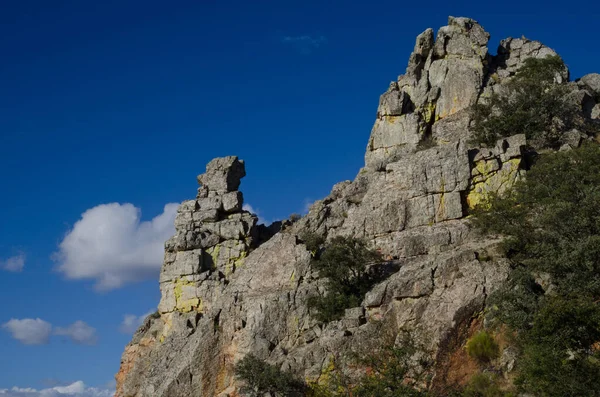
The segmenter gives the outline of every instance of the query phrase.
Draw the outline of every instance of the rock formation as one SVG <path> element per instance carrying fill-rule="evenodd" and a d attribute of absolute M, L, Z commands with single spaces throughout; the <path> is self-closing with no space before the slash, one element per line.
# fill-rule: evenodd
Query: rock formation
<path fill-rule="evenodd" d="M 501 139 L 493 148 L 469 148 L 467 143 L 470 114 L 468 109 L 510 79 L 524 59 L 556 53 L 541 43 L 524 39 L 508 39 L 501 42 L 497 57 L 487 52 L 489 34 L 471 18 L 451 18 L 435 37 L 430 28 L 418 36 L 405 73 L 381 97 L 365 158 L 365 166 L 353 181 L 338 182 L 326 198 L 314 203 L 306 216 L 268 239 L 260 238 L 255 216 L 242 210 L 242 194 L 237 190 L 245 172 L 244 163 L 233 156 L 212 160 L 199 178 L 198 198 L 181 204 L 176 221 L 176 235 L 165 244 L 165 259 L 160 278 L 162 296 L 157 315 L 148 317 L 125 350 L 117 380 L 117 396 L 236 396 L 238 386 L 233 371 L 234 363 L 249 352 L 315 383 L 324 380 L 345 355 L 384 333 L 397 337 L 410 332 L 433 365 L 430 369 L 433 385 L 448 382 L 444 363 L 471 324 L 474 315 L 484 309 L 487 297 L 508 275 L 508 264 L 501 258 L 483 260 L 483 253 L 493 250 L 497 240 L 482 239 L 470 230 L 466 212 L 492 192 L 502 192 L 514 184 L 526 167 L 524 135 Z M 374 287 L 366 296 L 360 307 L 347 310 L 343 319 L 324 325 L 313 319 L 306 305 L 307 297 L 324 292 L 322 283 L 310 267 L 311 256 L 300 238 L 304 232 L 318 233 L 329 239 L 340 235 L 364 238 L 386 258 L 391 270 L 388 278 Z M 572 84 L 574 93 L 580 93 L 582 108 L 591 99 L 590 117 L 599 117 L 599 75 L 588 75 Z"/>

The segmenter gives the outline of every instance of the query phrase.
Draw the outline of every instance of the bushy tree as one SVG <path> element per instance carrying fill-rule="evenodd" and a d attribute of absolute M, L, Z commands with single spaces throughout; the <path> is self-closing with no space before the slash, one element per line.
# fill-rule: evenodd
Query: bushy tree
<path fill-rule="evenodd" d="M 327 279 L 327 293 L 323 296 L 315 296 L 308 300 L 309 307 L 316 310 L 315 316 L 321 321 L 326 322 L 339 319 L 343 316 L 345 308 L 358 307 L 366 292 L 379 280 L 368 271 L 368 265 L 381 261 L 381 257 L 376 251 L 369 249 L 364 241 L 354 238 L 338 236 L 326 245 L 322 253 L 314 258 L 313 267 L 317 270 L 320 277 Z M 315 245 L 313 240 L 311 246 Z"/>
<path fill-rule="evenodd" d="M 466 350 L 468 355 L 482 363 L 486 363 L 498 357 L 499 355 L 499 347 L 491 335 L 486 331 L 480 331 L 468 340 L 466 346 Z"/>
<path fill-rule="evenodd" d="M 477 373 L 472 376 L 462 394 L 463 397 L 513 397 L 512 393 L 502 390 L 498 384 L 498 376 L 492 373 Z"/>
<path fill-rule="evenodd" d="M 368 355 L 361 360 L 361 364 L 367 366 L 370 370 L 370 374 L 363 377 L 359 382 L 352 390 L 352 396 L 361 397 L 369 397 L 373 396 L 388 397 L 423 397 L 428 396 L 426 392 L 419 390 L 410 384 L 405 383 L 410 370 L 414 364 L 411 360 L 411 356 L 415 352 L 415 348 L 411 344 L 407 344 L 399 347 L 394 346 L 382 348 Z"/>
<path fill-rule="evenodd" d="M 492 296 L 490 315 L 512 328 L 516 333 L 521 356 L 518 362 L 518 383 L 524 391 L 540 396 L 600 396 L 600 356 L 598 346 L 600 338 L 600 147 L 593 143 L 572 151 L 551 153 L 541 156 L 522 182 L 518 183 L 510 196 L 491 198 L 488 210 L 477 209 L 474 223 L 487 232 L 505 235 L 504 250 L 515 268 L 508 283 Z"/>
<path fill-rule="evenodd" d="M 531 58 L 526 59 L 513 78 L 501 87 L 502 91 L 492 94 L 486 102 L 475 105 L 472 112 L 473 121 L 471 126 L 473 143 L 493 145 L 498 138 L 522 133 L 537 147 L 556 147 L 560 144 L 563 133 L 576 127 L 582 130 L 588 130 L 588 123 L 582 116 L 579 108 L 574 99 L 569 95 L 571 90 L 565 82 L 558 83 L 555 78 L 565 73 L 566 67 L 559 56 L 549 56 L 543 59 Z"/>
<path fill-rule="evenodd" d="M 237 363 L 235 367 L 235 373 L 237 378 L 246 382 L 241 391 L 246 395 L 253 397 L 262 397 L 267 393 L 273 396 L 283 397 L 294 396 L 301 396 L 307 387 L 304 382 L 298 379 L 288 372 L 284 371 L 273 365 L 269 364 L 253 355 L 249 354 Z"/>

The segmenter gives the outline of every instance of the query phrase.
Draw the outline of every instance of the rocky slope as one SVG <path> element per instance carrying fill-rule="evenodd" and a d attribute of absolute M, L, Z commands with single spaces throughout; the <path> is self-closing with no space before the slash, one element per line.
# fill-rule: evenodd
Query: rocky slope
<path fill-rule="evenodd" d="M 237 385 L 233 372 L 234 363 L 249 352 L 313 382 L 325 381 L 333 370 L 349 371 L 343 364 L 346 355 L 386 335 L 399 338 L 408 332 L 420 345 L 424 360 L 431 362 L 429 387 L 440 387 L 453 381 L 448 369 L 449 358 L 461 344 L 475 316 L 485 307 L 487 297 L 508 275 L 508 265 L 503 258 L 480 260 L 485 252 L 492 251 L 497 241 L 479 238 L 470 230 L 466 212 L 490 192 L 502 192 L 520 178 L 527 167 L 525 136 L 519 135 L 500 140 L 493 149 L 468 148 L 469 106 L 485 99 L 511 77 L 526 58 L 556 54 L 539 42 L 522 39 L 504 39 L 494 57 L 487 50 L 489 35 L 475 20 L 450 17 L 448 25 L 439 29 L 436 36 L 431 28 L 418 36 L 405 74 L 398 78 L 381 97 L 374 126 L 366 148 L 365 165 L 354 180 L 336 184 L 328 197 L 313 204 L 307 216 L 275 233 L 274 228 L 259 227 L 255 216 L 241 209 L 243 198 L 238 189 L 245 172 L 244 163 L 234 156 L 212 160 L 198 180 L 201 185 L 195 200 L 183 202 L 178 211 L 175 236 L 165 244 L 165 258 L 160 278 L 161 298 L 157 315 L 148 317 L 124 351 L 117 379 L 117 396 L 237 396 Z M 300 237 L 307 231 L 331 238 L 340 235 L 365 238 L 386 257 L 389 277 L 369 291 L 360 307 L 347 310 L 343 319 L 324 325 L 312 318 L 306 306 L 307 297 L 324 293 L 323 284 L 311 269 L 310 255 Z M 587 117 L 600 118 L 600 75 L 589 75 L 571 84 L 573 96 Z M 574 130 L 565 145 L 577 146 L 583 137 Z M 568 80 L 568 74 L 556 78 Z"/>

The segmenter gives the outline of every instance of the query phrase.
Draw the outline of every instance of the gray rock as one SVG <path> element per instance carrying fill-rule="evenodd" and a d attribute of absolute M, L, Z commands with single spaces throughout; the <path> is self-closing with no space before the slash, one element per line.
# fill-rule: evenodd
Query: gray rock
<path fill-rule="evenodd" d="M 590 114 L 590 117 L 593 119 L 600 119 L 600 104 L 597 104 L 592 110 Z"/>
<path fill-rule="evenodd" d="M 215 210 L 219 211 L 223 209 L 223 205 L 222 201 L 224 196 L 213 196 L 211 197 L 201 198 L 197 200 L 199 210 L 204 211 Z"/>
<path fill-rule="evenodd" d="M 214 159 L 207 165 L 205 173 L 198 176 L 198 182 L 210 191 L 223 192 L 221 193 L 233 191 L 238 189 L 242 178 L 246 175 L 245 170 L 244 162 L 240 160 L 235 156 L 230 156 L 228 157 L 218 158 Z"/>
<path fill-rule="evenodd" d="M 434 42 L 433 32 L 430 28 L 418 36 L 405 75 L 399 77 L 397 83 L 392 83 L 386 93 L 379 100 L 378 117 L 372 130 L 365 157 L 366 168 L 372 170 L 383 170 L 387 164 L 401 159 L 412 153 L 433 129 L 442 138 L 440 142 L 447 143 L 467 135 L 468 117 L 458 120 L 436 129 L 435 125 L 444 119 L 466 109 L 477 101 L 485 75 L 485 61 L 487 57 L 487 44 L 489 36 L 478 23 L 471 19 L 449 17 L 448 26 L 440 28 Z"/>
<path fill-rule="evenodd" d="M 577 83 L 581 88 L 590 90 L 592 94 L 594 94 L 597 99 L 600 95 L 600 74 L 596 73 L 588 74 L 577 80 Z"/>
<path fill-rule="evenodd" d="M 544 58 L 548 56 L 554 56 L 558 55 L 555 51 L 539 42 L 530 40 L 523 37 L 519 39 L 509 38 L 501 41 L 497 51 L 497 55 L 493 61 L 498 68 L 496 72 L 500 78 L 505 78 L 515 74 L 518 69 L 522 66 L 524 61 L 529 58 Z M 567 68 L 564 72 L 557 77 L 557 82 L 565 82 L 569 80 L 569 72 Z"/>
<path fill-rule="evenodd" d="M 192 215 L 192 219 L 196 225 L 198 223 L 209 222 L 215 222 L 219 220 L 219 211 L 216 209 L 208 209 L 210 210 L 205 210 L 194 212 Z"/>
<path fill-rule="evenodd" d="M 238 212 L 242 210 L 243 200 L 243 196 L 242 192 L 234 191 L 235 192 L 230 192 L 223 195 L 222 198 L 223 210 L 228 213 L 234 212 Z"/>

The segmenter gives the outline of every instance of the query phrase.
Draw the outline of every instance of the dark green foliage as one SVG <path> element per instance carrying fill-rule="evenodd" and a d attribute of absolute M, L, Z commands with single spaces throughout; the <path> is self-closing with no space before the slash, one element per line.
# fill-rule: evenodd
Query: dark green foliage
<path fill-rule="evenodd" d="M 600 296 L 600 204 L 600 146 L 590 144 L 576 150 L 554 153 L 542 156 L 527 175 L 526 181 L 516 185 L 511 195 L 501 198 L 495 197 L 490 200 L 491 211 L 476 210 L 475 224 L 485 231 L 509 236 L 504 243 L 504 249 L 510 258 L 531 270 L 550 274 L 558 289 L 566 293 L 576 292 Z"/>
<path fill-rule="evenodd" d="M 512 271 L 510 280 L 495 293 L 490 296 L 488 304 L 489 309 L 488 313 L 489 317 L 509 326 L 512 329 L 526 329 L 533 323 L 533 319 L 539 308 L 540 300 L 544 293 L 543 289 L 536 282 L 528 270 L 522 267 L 518 267 Z"/>
<path fill-rule="evenodd" d="M 496 375 L 488 373 L 476 373 L 470 380 L 463 392 L 463 397 L 509 397 L 514 394 L 507 392 L 501 390 L 498 384 L 498 378 Z"/>
<path fill-rule="evenodd" d="M 235 367 L 235 375 L 246 383 L 241 391 L 246 395 L 254 397 L 262 397 L 266 393 L 270 393 L 271 395 L 284 397 L 291 396 L 302 396 L 306 388 L 305 383 L 294 377 L 291 373 L 283 371 L 276 367 L 267 363 L 251 354 L 249 354 L 237 363 Z"/>
<path fill-rule="evenodd" d="M 311 392 L 308 396 L 317 397 L 402 397 L 427 397 L 430 393 L 416 389 L 415 384 L 422 384 L 422 376 L 414 371 L 416 362 L 412 359 L 417 348 L 408 339 L 400 347 L 385 342 L 381 345 L 381 334 L 361 348 L 366 349 L 362 354 L 355 353 L 351 359 L 353 365 L 366 370 L 365 374 L 358 379 L 353 381 L 337 372 L 327 376 L 331 378 L 327 384 L 317 385 L 311 385 Z M 422 365 L 428 364 L 418 363 Z"/>
<path fill-rule="evenodd" d="M 485 331 L 480 331 L 468 340 L 466 346 L 467 354 L 471 357 L 483 363 L 486 363 L 498 357 L 499 355 L 499 347 L 491 335 Z"/>
<path fill-rule="evenodd" d="M 379 279 L 367 271 L 367 266 L 382 260 L 380 255 L 375 251 L 369 249 L 364 241 L 353 238 L 339 236 L 335 238 L 328 244 L 320 255 L 314 255 L 313 267 L 318 271 L 319 277 L 327 279 L 327 292 L 325 296 L 316 296 L 309 299 L 308 304 L 310 308 L 316 309 L 316 318 L 324 322 L 340 319 L 343 315 L 345 309 L 358 306 L 366 293 Z M 311 248 L 319 247 L 317 245 L 311 242 Z"/>
<path fill-rule="evenodd" d="M 325 241 L 325 239 L 322 235 L 314 233 L 306 232 L 300 236 L 302 241 L 306 246 L 307 250 L 310 251 L 313 257 L 318 257 Z"/>
<path fill-rule="evenodd" d="M 338 291 L 329 291 L 325 296 L 313 296 L 308 299 L 308 307 L 315 310 L 314 317 L 321 322 L 327 322 L 340 319 L 343 316 L 345 309 L 359 306 L 361 301 L 361 297 L 354 294 L 344 294 Z"/>
<path fill-rule="evenodd" d="M 361 397 L 369 397 L 373 396 L 388 397 L 426 397 L 427 393 L 419 390 L 404 382 L 408 378 L 409 370 L 415 365 L 410 360 L 415 348 L 410 344 L 400 347 L 392 347 L 384 348 L 372 353 L 361 360 L 361 364 L 371 369 L 371 374 L 363 377 L 356 387 L 352 389 L 352 396 Z"/>
<path fill-rule="evenodd" d="M 547 56 L 544 58 L 528 58 L 524 60 L 523 65 L 518 71 L 516 77 L 516 81 L 535 81 L 548 84 L 553 83 L 556 75 L 559 74 L 563 74 L 566 70 L 566 66 L 560 57 L 555 55 L 556 56 Z"/>
<path fill-rule="evenodd" d="M 541 156 L 522 183 L 517 184 L 511 196 L 491 199 L 489 211 L 476 211 L 475 224 L 488 232 L 506 235 L 503 248 L 515 267 L 507 284 L 491 297 L 490 315 L 516 331 L 516 342 L 522 353 L 518 363 L 518 383 L 522 390 L 537 396 L 600 396 L 600 358 L 597 345 L 600 339 L 600 149 L 598 145 L 589 144 L 573 151 L 553 153 Z"/>
<path fill-rule="evenodd" d="M 498 138 L 522 133 L 537 147 L 557 147 L 561 142 L 561 138 L 563 133 L 577 127 L 581 130 L 588 130 L 588 123 L 582 116 L 577 104 L 569 95 L 570 90 L 566 83 L 560 84 L 554 82 L 556 74 L 564 73 L 566 69 L 564 64 L 558 56 L 549 56 L 543 59 L 530 58 L 526 59 L 514 78 L 507 83 L 501 93 L 492 95 L 487 103 L 474 105 L 472 113 L 473 121 L 471 128 L 473 132 L 472 140 L 474 144 L 482 144 L 493 145 Z"/>

